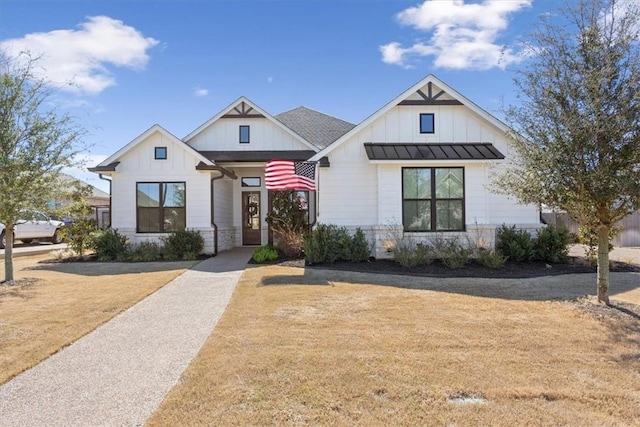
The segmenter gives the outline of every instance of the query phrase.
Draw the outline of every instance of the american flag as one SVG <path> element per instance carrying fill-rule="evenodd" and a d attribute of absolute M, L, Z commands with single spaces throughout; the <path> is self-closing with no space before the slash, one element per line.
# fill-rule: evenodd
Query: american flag
<path fill-rule="evenodd" d="M 268 190 L 282 190 L 286 189 L 299 190 L 306 190 L 315 191 L 315 172 L 316 164 L 312 162 L 299 162 L 280 160 L 272 160 L 266 163 L 265 178 L 265 185 Z"/>

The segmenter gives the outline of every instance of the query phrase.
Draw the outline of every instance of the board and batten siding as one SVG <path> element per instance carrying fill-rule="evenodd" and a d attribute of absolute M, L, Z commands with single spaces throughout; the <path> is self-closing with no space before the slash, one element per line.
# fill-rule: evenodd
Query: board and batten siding
<path fill-rule="evenodd" d="M 476 142 L 491 143 L 508 158 L 510 154 L 506 136 L 503 131 L 463 106 L 399 106 L 391 109 L 385 114 L 353 136 L 329 154 L 330 168 L 320 168 L 319 191 L 319 222 L 352 228 L 359 227 L 369 230 L 370 238 L 378 242 L 382 240 L 381 235 L 393 225 L 402 226 L 402 167 L 463 167 L 465 172 L 465 221 L 468 234 L 481 230 L 489 244 L 493 244 L 495 228 L 504 223 L 532 229 L 537 228 L 539 223 L 538 211 L 535 206 L 517 204 L 512 198 L 490 192 L 491 174 L 503 167 L 503 161 L 480 162 L 476 161 L 450 161 L 370 162 L 363 147 L 364 142 L 385 143 L 457 143 Z M 421 113 L 434 113 L 435 134 L 420 134 L 419 119 Z M 381 247 L 376 247 L 376 256 L 382 256 Z M 416 233 L 420 238 L 430 233 Z"/>
<path fill-rule="evenodd" d="M 199 151 L 213 150 L 226 151 L 271 150 L 310 150 L 309 146 L 304 144 L 294 136 L 275 124 L 267 118 L 221 118 L 213 123 L 188 142 L 190 146 Z M 242 124 L 250 126 L 250 143 L 239 143 L 239 128 Z"/>
<path fill-rule="evenodd" d="M 186 228 L 200 230 L 205 240 L 205 252 L 213 252 L 212 228 L 210 218 L 210 174 L 206 172 L 200 172 L 195 169 L 198 160 L 159 132 L 155 132 L 124 155 L 117 168 L 117 172 L 112 176 L 112 228 L 118 229 L 121 233 L 127 236 L 131 242 L 154 240 L 166 234 L 154 233 L 136 233 L 136 182 L 186 182 Z M 154 160 L 154 147 L 167 147 L 167 160 Z"/>

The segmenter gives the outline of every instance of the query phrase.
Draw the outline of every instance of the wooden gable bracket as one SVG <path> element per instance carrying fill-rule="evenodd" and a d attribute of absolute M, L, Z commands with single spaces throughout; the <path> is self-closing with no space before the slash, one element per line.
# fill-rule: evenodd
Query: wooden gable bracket
<path fill-rule="evenodd" d="M 438 98 L 445 94 L 445 90 L 440 90 L 437 94 L 433 95 L 433 90 L 432 83 L 428 81 L 427 86 L 427 95 L 422 90 L 418 89 L 416 93 L 423 99 L 419 100 L 405 100 L 398 103 L 399 106 L 406 105 L 414 106 L 419 105 L 463 105 L 463 103 L 457 100 L 443 100 Z"/>
<path fill-rule="evenodd" d="M 223 118 L 260 118 L 264 117 L 261 113 L 250 113 L 253 111 L 253 107 L 250 106 L 243 101 L 238 105 L 232 109 L 238 114 L 226 114 L 220 117 Z"/>

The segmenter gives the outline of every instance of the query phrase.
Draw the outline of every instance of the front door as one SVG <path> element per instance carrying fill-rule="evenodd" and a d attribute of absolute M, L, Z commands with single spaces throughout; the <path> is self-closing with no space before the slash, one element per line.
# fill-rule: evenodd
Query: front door
<path fill-rule="evenodd" d="M 243 234 L 242 232 L 243 245 L 261 245 L 261 232 L 260 209 L 260 192 L 252 191 L 242 192 L 242 210 Z"/>

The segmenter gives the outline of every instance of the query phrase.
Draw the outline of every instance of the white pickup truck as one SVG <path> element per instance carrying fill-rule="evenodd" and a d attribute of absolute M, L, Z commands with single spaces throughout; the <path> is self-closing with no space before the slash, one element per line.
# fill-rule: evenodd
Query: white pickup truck
<path fill-rule="evenodd" d="M 51 219 L 45 215 L 39 212 L 25 213 L 24 218 L 18 221 L 14 228 L 14 240 L 20 240 L 24 243 L 29 244 L 35 239 L 44 240 L 48 240 L 55 244 L 62 242 L 61 229 L 64 225 L 64 222 Z M 0 222 L 0 249 L 6 248 L 6 238 L 5 225 Z"/>

